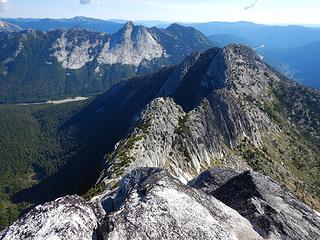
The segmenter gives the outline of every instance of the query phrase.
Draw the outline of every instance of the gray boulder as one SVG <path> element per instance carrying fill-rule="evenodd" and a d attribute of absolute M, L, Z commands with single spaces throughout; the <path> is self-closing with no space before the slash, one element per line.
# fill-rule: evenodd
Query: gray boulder
<path fill-rule="evenodd" d="M 106 197 L 102 203 L 108 215 L 102 227 L 101 227 L 103 239 L 213 239 L 258 239 L 260 238 L 253 228 L 249 221 L 242 217 L 234 210 L 228 207 L 216 199 L 198 190 L 190 188 L 171 176 L 167 171 L 156 168 L 141 168 L 133 171 L 126 175 L 124 179 L 120 182 L 120 187 L 115 196 Z"/>
<path fill-rule="evenodd" d="M 309 240 L 320 239 L 320 214 L 298 200 L 285 189 L 281 187 L 269 177 L 253 171 L 248 171 L 241 173 L 235 171 L 229 168 L 215 168 L 205 172 L 189 183 L 190 186 L 201 189 L 208 194 L 215 197 L 230 207 L 237 211 L 251 222 L 256 230 L 263 237 L 269 239 L 300 239 Z"/>
<path fill-rule="evenodd" d="M 0 239 L 7 240 L 21 240 L 26 239 L 41 240 L 45 239 L 60 240 L 64 239 L 75 240 L 97 239 L 98 220 L 90 203 L 85 201 L 80 197 L 75 195 L 73 196 L 67 196 L 45 204 L 43 205 L 39 205 L 19 220 L 14 223 L 2 232 L 0 232 Z"/>

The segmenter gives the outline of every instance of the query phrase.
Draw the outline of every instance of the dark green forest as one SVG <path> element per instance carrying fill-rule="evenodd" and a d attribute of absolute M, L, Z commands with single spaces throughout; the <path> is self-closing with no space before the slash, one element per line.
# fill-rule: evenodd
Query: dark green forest
<path fill-rule="evenodd" d="M 32 205 L 32 203 L 24 202 L 16 202 L 12 201 L 13 196 L 22 190 L 28 188 L 41 182 L 54 174 L 68 163 L 73 156 L 77 145 L 75 139 L 78 130 L 74 127 L 65 128 L 64 125 L 71 117 L 79 112 L 87 103 L 87 101 L 82 102 L 75 102 L 58 105 L 47 104 L 35 105 L 0 105 L 0 127 L 1 125 L 0 137 L 0 229 L 5 227 L 18 217 L 19 214 Z"/>

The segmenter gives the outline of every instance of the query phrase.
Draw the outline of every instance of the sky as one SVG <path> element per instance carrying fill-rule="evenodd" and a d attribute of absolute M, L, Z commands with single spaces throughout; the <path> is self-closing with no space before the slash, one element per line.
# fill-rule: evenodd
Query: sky
<path fill-rule="evenodd" d="M 70 18 L 76 16 L 83 16 L 104 19 L 121 19 L 138 21 L 141 20 L 158 20 L 172 22 L 183 22 L 236 21 L 249 21 L 258 23 L 275 24 L 320 24 L 320 0 L 217 0 L 0 0 L 0 17 L 58 18 Z"/>

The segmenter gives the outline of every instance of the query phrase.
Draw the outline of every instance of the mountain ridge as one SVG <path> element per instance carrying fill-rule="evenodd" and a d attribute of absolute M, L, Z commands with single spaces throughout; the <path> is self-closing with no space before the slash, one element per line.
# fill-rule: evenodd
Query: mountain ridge
<path fill-rule="evenodd" d="M 0 31 L 10 31 L 8 32 L 15 31 L 20 31 L 23 29 L 18 26 L 2 20 L 0 20 Z"/>
<path fill-rule="evenodd" d="M 105 32 L 111 34 L 120 30 L 123 26 L 123 24 L 118 23 L 111 21 L 91 18 L 78 16 L 73 18 L 67 19 L 68 18 L 60 19 L 54 19 L 46 18 L 42 19 L 24 18 L 7 18 L 3 20 L 19 26 L 24 29 L 28 29 L 48 31 L 48 30 L 66 28 L 68 29 L 77 27 L 81 27 L 87 30 L 92 31 Z"/>
<path fill-rule="evenodd" d="M 133 76 L 147 74 L 168 65 L 180 63 L 184 57 L 194 51 L 207 49 L 212 45 L 203 35 L 195 30 L 192 34 L 198 34 L 193 40 L 199 39 L 199 44 L 195 43 L 191 44 L 186 36 L 178 36 L 174 33 L 164 30 L 149 29 L 145 27 L 126 24 L 119 32 L 112 35 L 96 32 L 90 32 L 82 29 L 54 30 L 47 32 L 28 30 L 17 33 L 1 33 L 0 50 L 1 55 L 0 62 L 0 77 L 4 80 L 0 82 L 0 103 L 15 102 L 41 101 L 53 98 L 60 98 L 99 93 L 107 89 L 116 82 Z M 27 69 L 26 64 L 27 59 L 31 64 Z M 128 35 L 122 35 L 124 30 Z M 161 39 L 157 34 L 162 34 Z"/>
<path fill-rule="evenodd" d="M 297 167 L 292 168 L 290 161 L 300 161 L 297 156 L 301 157 L 299 151 L 286 150 L 282 149 L 279 153 L 274 153 L 272 149 L 274 142 L 296 141 L 287 131 L 298 131 L 300 135 L 306 133 L 303 128 L 297 129 L 295 120 L 289 122 L 274 109 L 270 109 L 273 102 L 276 106 L 279 96 L 273 91 L 285 81 L 278 74 L 271 71 L 250 48 L 237 45 L 230 45 L 222 50 L 214 49 L 208 51 L 199 56 L 194 56 L 196 60 L 192 61 L 193 65 L 188 67 L 187 74 L 183 76 L 182 82 L 177 78 L 180 84 L 173 84 L 175 87 L 168 96 L 173 98 L 174 102 L 170 99 L 161 99 L 161 95 L 157 94 L 158 99 L 154 100 L 149 107 L 155 111 L 155 117 L 144 117 L 142 121 L 137 121 L 129 137 L 118 143 L 114 152 L 106 158 L 107 167 L 106 180 L 115 172 L 121 173 L 130 166 L 142 167 L 145 161 L 150 161 L 152 167 L 162 167 L 167 166 L 166 160 L 177 165 L 185 158 L 189 159 L 198 174 L 202 168 L 194 167 L 202 165 L 207 167 L 228 157 L 236 167 L 238 163 L 246 168 L 253 167 L 272 175 L 279 181 L 285 181 L 289 189 L 294 189 L 292 180 L 297 177 L 293 172 L 297 171 Z M 309 157 L 317 163 L 316 151 L 308 150 L 310 143 L 301 143 L 306 154 L 305 158 Z M 209 145 L 205 152 L 188 144 L 198 141 Z M 288 154 L 287 166 L 283 167 L 280 162 L 285 160 L 279 156 L 280 152 Z M 209 137 L 198 132 L 197 128 L 204 129 L 205 134 L 215 131 L 217 135 Z M 191 128 L 194 122 L 188 119 L 199 119 L 204 126 L 197 125 Z M 309 125 L 314 133 L 314 137 L 318 136 L 316 125 Z M 298 87 L 294 83 L 286 82 L 288 89 Z M 178 167 L 176 173 L 189 171 L 183 167 Z M 284 174 L 293 174 L 291 180 L 284 178 Z M 135 159 L 145 159 L 146 159 L 136 166 Z M 258 159 L 257 164 L 251 160 L 251 156 Z M 316 112 L 312 115 L 311 119 L 317 120 Z M 245 160 L 243 164 L 235 159 L 240 158 Z M 271 164 L 276 166 L 276 171 L 272 170 Z M 172 117 L 166 120 L 165 113 Z M 195 92 L 189 92 L 183 89 L 191 89 Z M 212 163 L 208 156 L 211 151 Z M 206 63 L 207 55 L 211 61 Z M 221 74 L 215 70 L 220 68 Z M 154 139 L 152 145 L 147 144 Z M 158 139 L 161 135 L 165 140 Z M 307 141 L 314 138 L 304 138 Z M 205 158 L 207 163 L 201 163 Z M 287 127 L 288 123 L 293 130 Z M 179 76 L 178 73 L 171 76 Z M 150 121 L 155 123 L 150 125 Z M 267 133 L 272 131 L 272 135 Z M 174 140 L 176 135 L 178 140 Z M 162 160 L 156 156 L 161 156 Z M 275 113 L 280 119 L 276 118 Z"/>
<path fill-rule="evenodd" d="M 275 213 L 284 206 L 294 210 L 294 219 L 300 219 L 300 212 L 305 207 L 318 217 L 310 208 L 319 209 L 319 185 L 317 181 L 319 174 L 319 147 L 316 143 L 319 138 L 319 107 L 320 95 L 318 91 L 309 89 L 287 79 L 267 66 L 252 49 L 239 45 L 230 45 L 222 49 L 213 48 L 201 53 L 195 53 L 185 59 L 180 65 L 165 68 L 154 74 L 136 77 L 116 84 L 69 120 L 67 126 L 75 126 L 83 131 L 77 137 L 85 139 L 83 143 L 86 148 L 80 152 L 91 160 L 89 153 L 93 145 L 100 145 L 99 155 L 105 154 L 103 172 L 94 171 L 97 182 L 87 193 L 85 197 L 101 203 L 103 208 L 116 224 L 102 225 L 106 238 L 120 234 L 125 237 L 133 234 L 117 207 L 112 210 L 111 206 L 126 205 L 126 213 L 136 217 L 140 212 L 131 206 L 138 206 L 143 213 L 150 214 L 140 203 L 154 204 L 145 195 L 158 201 L 160 195 L 153 195 L 153 190 L 160 186 L 160 191 L 174 191 L 180 197 L 186 194 L 184 185 L 176 184 L 178 179 L 186 183 L 207 169 L 226 166 L 247 176 L 249 169 L 271 177 L 278 183 L 276 188 L 282 190 L 269 192 L 281 197 L 288 192 L 294 193 L 290 197 L 307 203 L 310 207 L 304 205 L 297 210 L 283 202 L 276 204 L 263 198 L 253 199 L 254 207 L 243 205 L 235 205 L 227 199 L 226 203 L 236 208 L 248 208 L 261 216 L 262 221 L 266 218 L 259 206 L 273 216 L 266 219 L 273 227 L 264 229 L 265 233 L 253 231 L 254 236 L 257 232 L 263 239 L 273 235 L 275 240 L 284 237 L 290 239 L 287 233 L 280 232 L 273 224 L 273 219 L 290 228 L 292 222 L 284 223 Z M 143 167 L 166 169 L 174 178 L 173 182 L 165 176 L 159 175 L 144 184 L 145 178 L 140 176 L 158 175 L 153 170 L 135 170 Z M 148 228 L 135 233 L 141 236 L 150 230 L 150 234 L 155 234 L 141 218 L 141 226 Z M 251 219 L 243 212 L 246 229 L 252 229 L 247 220 L 256 224 L 256 219 Z M 72 176 L 59 176 L 60 180 L 67 185 Z M 269 177 L 258 177 L 258 182 L 265 181 L 274 186 Z M 311 228 L 303 227 L 304 237 L 308 237 L 309 231 L 314 232 Z M 207 213 L 205 200 L 201 200 L 202 210 Z M 233 228 L 228 228 L 226 236 L 233 235 Z M 229 183 L 236 189 L 238 182 L 233 180 Z M 159 202 L 171 200 L 162 195 Z M 206 236 L 217 232 L 206 229 Z M 209 208 L 214 220 L 217 212 Z M 35 187 L 28 192 L 32 195 L 37 192 Z M 176 215 L 169 215 L 167 219 L 174 220 Z M 43 182 L 42 189 L 48 189 L 48 185 Z M 234 175 L 234 170 L 228 170 L 228 175 Z M 171 208 L 176 203 L 172 202 L 165 209 Z M 155 222 L 159 228 L 163 220 Z M 221 236 L 225 236 L 225 231 L 218 231 Z M 206 195 L 200 194 L 202 199 L 207 199 Z M 221 206 L 215 200 L 213 206 Z M 269 206 L 276 210 L 269 212 Z M 21 222 L 29 222 L 28 217 Z M 312 220 L 305 220 L 306 225 Z M 37 217 L 43 220 L 40 213 Z M 160 209 L 152 208 L 155 212 Z M 315 223 L 315 230 L 319 228 Z M 219 225 L 229 224 L 224 222 Z"/>
<path fill-rule="evenodd" d="M 208 36 L 213 46 L 223 47 L 228 44 L 245 44 L 257 49 L 262 56 L 266 58 L 266 61 L 287 76 L 296 80 L 310 87 L 319 88 L 317 81 L 317 61 L 316 48 L 308 45 L 320 41 L 319 28 L 312 28 L 307 26 L 291 25 L 267 25 L 241 21 L 239 22 L 218 22 L 196 23 L 180 23 L 180 29 L 176 33 L 183 32 L 182 25 L 186 27 L 190 26 L 195 28 Z M 20 22 L 23 29 L 43 30 L 48 31 L 54 29 L 65 29 L 82 28 L 91 31 L 96 31 L 111 34 L 115 33 L 121 29 L 127 21 L 119 20 L 112 21 L 95 19 L 84 17 L 76 17 L 69 19 L 1 19 L 4 21 L 8 21 L 14 24 Z M 135 21 L 136 24 L 150 27 L 161 28 L 173 27 L 175 23 L 166 24 L 162 23 L 156 24 L 157 21 L 146 22 L 142 21 Z M 194 39 L 194 36 L 189 37 L 191 43 L 195 39 L 194 44 L 201 44 L 200 38 Z M 178 51 L 179 55 L 185 57 L 191 53 L 186 53 L 182 51 Z M 312 49 L 305 52 L 301 52 L 301 49 Z M 193 32 L 191 28 L 187 30 Z M 45 27 L 51 24 L 51 27 Z M 176 40 L 173 38 L 170 42 Z M 182 48 L 190 46 L 183 46 Z"/>

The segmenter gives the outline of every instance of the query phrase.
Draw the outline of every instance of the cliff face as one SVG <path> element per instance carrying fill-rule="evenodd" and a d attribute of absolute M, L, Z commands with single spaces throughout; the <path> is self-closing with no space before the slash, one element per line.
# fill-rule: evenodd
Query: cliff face
<path fill-rule="evenodd" d="M 206 171 L 190 182 L 188 185 L 202 190 L 208 194 L 215 197 L 230 207 L 234 209 L 240 214 L 251 222 L 257 232 L 264 238 L 279 239 L 313 239 L 319 237 L 320 217 L 319 213 L 312 210 L 304 204 L 298 201 L 292 195 L 282 188 L 275 182 L 271 178 L 253 171 L 239 172 L 229 168 L 217 168 Z"/>
<path fill-rule="evenodd" d="M 293 192 L 306 202 L 314 206 L 319 206 L 317 191 L 307 187 L 303 188 L 300 184 L 317 186 L 312 179 L 318 175 L 311 167 L 319 161 L 317 156 L 319 149 L 309 147 L 320 137 L 315 124 L 311 126 L 313 136 L 306 136 L 307 132 L 303 126 L 299 127 L 298 122 L 294 117 L 288 119 L 284 110 L 290 108 L 286 104 L 283 89 L 300 89 L 316 102 L 320 93 L 302 87 L 283 78 L 263 63 L 253 50 L 243 46 L 232 45 L 222 49 L 211 49 L 203 53 L 196 53 L 190 56 L 167 77 L 152 101 L 146 107 L 142 102 L 139 106 L 141 113 L 131 116 L 133 122 L 128 130 L 129 134 L 117 144 L 114 151 L 106 156 L 106 168 L 101 177 L 106 184 L 114 183 L 127 172 L 137 167 L 158 167 L 165 168 L 182 181 L 186 182 L 204 170 L 210 167 L 224 164 L 242 170 L 253 168 L 271 176 L 288 187 Z M 307 105 L 303 99 L 298 101 L 306 107 L 305 112 L 312 121 L 318 122 L 317 107 L 312 104 Z M 304 173 L 301 164 L 311 173 L 313 177 Z M 297 144 L 299 150 L 288 144 Z M 130 89 L 129 85 L 125 86 L 126 91 Z M 310 164 L 304 162 L 308 159 Z"/>
<path fill-rule="evenodd" d="M 64 68 L 73 69 L 78 69 L 82 67 L 87 63 L 95 60 L 102 65 L 106 64 L 109 65 L 116 64 L 131 65 L 143 68 L 151 61 L 167 63 L 177 63 L 183 60 L 184 57 L 197 50 L 204 50 L 212 45 L 205 36 L 193 28 L 186 28 L 177 24 L 166 29 L 159 29 L 155 28 L 149 29 L 143 26 L 136 26 L 131 22 L 127 22 L 122 29 L 111 35 L 100 33 L 90 33 L 92 37 L 86 36 L 79 39 L 76 35 L 70 34 L 70 32 L 79 32 L 79 30 L 71 30 L 62 32 L 61 36 L 52 45 L 53 54 Z M 78 59 L 79 64 L 73 63 L 72 59 Z M 58 57 L 62 55 L 66 55 L 64 59 Z M 87 57 L 80 56 L 85 53 Z"/>
<path fill-rule="evenodd" d="M 73 30 L 63 31 L 59 38 L 54 42 L 52 48 L 51 47 L 52 54 L 63 67 L 69 69 L 79 69 L 86 65 L 89 62 L 96 61 L 100 64 L 105 64 L 109 65 L 116 64 L 132 65 L 138 67 L 143 60 L 148 61 L 158 58 L 165 57 L 165 51 L 159 42 L 157 42 L 144 26 L 135 26 L 129 21 L 120 31 L 112 35 L 108 35 L 103 33 L 89 33 L 91 35 L 83 34 L 78 37 L 79 30 Z M 88 32 L 83 30 L 82 32 L 86 33 Z"/>

